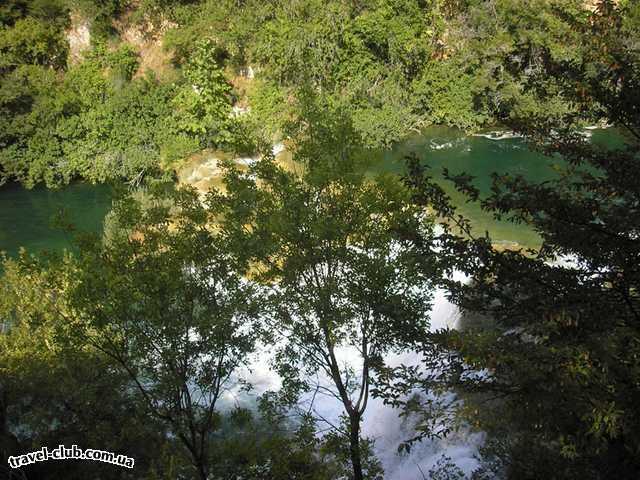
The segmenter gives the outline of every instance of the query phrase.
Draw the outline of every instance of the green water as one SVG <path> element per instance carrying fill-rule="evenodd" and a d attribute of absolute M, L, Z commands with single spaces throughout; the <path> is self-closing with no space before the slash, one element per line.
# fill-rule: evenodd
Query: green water
<path fill-rule="evenodd" d="M 551 158 L 529 149 L 521 138 L 502 133 L 497 140 L 498 135 L 488 135 L 495 138 L 487 138 L 487 134 L 468 136 L 458 130 L 442 127 L 435 127 L 412 137 L 388 151 L 378 154 L 378 170 L 397 172 L 403 168 L 405 156 L 414 152 L 422 162 L 430 167 L 430 171 L 452 200 L 458 211 L 470 220 L 476 235 L 483 235 L 486 230 L 497 243 L 510 243 L 515 242 L 523 246 L 532 247 L 539 245 L 540 237 L 529 228 L 506 221 L 498 221 L 489 213 L 482 211 L 478 203 L 467 203 L 465 197 L 454 189 L 452 184 L 442 178 L 442 167 L 448 168 L 450 174 L 465 173 L 475 177 L 473 184 L 485 195 L 490 192 L 491 182 L 491 173 L 515 175 L 521 174 L 530 180 L 539 182 L 553 178 L 554 174 L 553 165 L 563 163 L 559 158 Z M 610 129 L 587 130 L 592 142 L 599 144 L 611 144 L 617 140 L 615 133 Z"/>
<path fill-rule="evenodd" d="M 542 181 L 553 176 L 552 164 L 559 162 L 528 149 L 520 138 L 491 139 L 481 136 L 466 136 L 460 131 L 440 127 L 430 129 L 419 135 L 415 135 L 388 151 L 374 154 L 375 170 L 401 172 L 404 156 L 414 151 L 437 175 L 446 165 L 452 173 L 466 172 L 476 177 L 475 183 L 485 195 L 489 190 L 491 173 L 523 174 L 531 180 Z M 64 207 L 76 229 L 100 233 L 104 217 L 110 208 L 112 195 L 110 187 L 81 184 L 75 184 L 58 191 L 42 189 L 27 190 L 15 185 L 0 187 L 0 249 L 15 257 L 21 246 L 32 252 L 47 250 L 60 251 L 71 246 L 69 235 L 51 226 L 51 219 Z M 450 183 L 442 181 L 443 186 L 463 214 L 470 218 L 477 234 L 488 230 L 495 241 L 516 242 L 525 246 L 536 246 L 539 240 L 536 233 L 522 226 L 495 220 L 476 204 L 465 203 L 464 197 L 456 192 Z M 592 130 L 592 140 L 607 142 L 612 136 L 611 130 Z"/>
<path fill-rule="evenodd" d="M 103 219 L 111 206 L 111 188 L 104 185 L 74 184 L 60 190 L 49 190 L 41 188 L 28 190 L 16 185 L 0 186 L 0 251 L 4 251 L 10 256 L 16 256 L 21 246 L 31 252 L 50 251 L 60 251 L 71 248 L 72 236 L 51 224 L 53 219 L 63 208 L 67 217 L 78 231 L 101 232 Z"/>

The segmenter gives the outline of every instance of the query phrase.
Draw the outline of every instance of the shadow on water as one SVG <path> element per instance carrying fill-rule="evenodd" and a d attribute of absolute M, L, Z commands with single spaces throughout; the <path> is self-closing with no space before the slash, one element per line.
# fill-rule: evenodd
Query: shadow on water
<path fill-rule="evenodd" d="M 45 250 L 58 252 L 72 247 L 70 234 L 54 226 L 54 218 L 63 210 L 66 215 L 66 219 L 72 223 L 77 230 L 98 233 L 102 231 L 104 217 L 111 207 L 112 188 L 106 185 L 95 185 L 76 183 L 59 190 L 50 190 L 43 188 L 26 189 L 16 184 L 6 185 L 0 188 L 0 250 L 12 257 L 18 256 L 20 247 L 24 247 L 30 252 L 37 252 Z"/>

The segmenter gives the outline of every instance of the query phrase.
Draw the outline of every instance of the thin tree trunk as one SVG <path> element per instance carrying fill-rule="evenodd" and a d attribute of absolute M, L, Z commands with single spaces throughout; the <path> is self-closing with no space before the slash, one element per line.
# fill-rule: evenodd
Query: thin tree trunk
<path fill-rule="evenodd" d="M 350 414 L 350 453 L 354 476 L 353 477 L 354 480 L 363 480 L 360 445 L 360 414 Z"/>
<path fill-rule="evenodd" d="M 207 480 L 208 476 L 206 467 L 203 462 L 201 458 L 198 462 L 197 467 L 200 480 Z"/>
<path fill-rule="evenodd" d="M 193 443 L 188 440 L 184 433 L 178 433 L 178 436 L 191 455 L 192 464 L 197 472 L 199 480 L 207 480 L 208 476 L 208 467 L 206 453 L 202 454 L 199 454 L 196 446 L 194 441 Z"/>

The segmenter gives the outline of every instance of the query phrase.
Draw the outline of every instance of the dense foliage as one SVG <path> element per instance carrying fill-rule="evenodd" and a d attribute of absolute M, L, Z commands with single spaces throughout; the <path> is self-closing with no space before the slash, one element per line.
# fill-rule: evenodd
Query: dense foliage
<path fill-rule="evenodd" d="M 198 43 L 184 67 L 184 76 L 173 82 L 159 82 L 152 73 L 137 75 L 139 64 L 137 53 L 127 44 L 112 45 L 96 39 L 81 63 L 67 65 L 68 48 L 63 29 L 65 23 L 51 23 L 32 14 L 27 14 L 2 30 L 0 37 L 0 110 L 2 114 L 0 140 L 0 181 L 17 180 L 29 187 L 39 183 L 52 187 L 63 185 L 77 178 L 98 182 L 122 179 L 138 185 L 146 175 L 158 176 L 174 162 L 204 148 L 231 144 L 234 140 L 234 123 L 230 115 L 231 106 L 230 87 L 219 69 L 210 64 L 215 49 L 209 43 Z"/>
<path fill-rule="evenodd" d="M 71 478 L 381 480 L 386 472 L 374 454 L 375 439 L 364 438 L 360 428 L 372 395 L 400 408 L 414 427 L 404 449 L 425 438 L 448 435 L 456 426 L 484 431 L 486 440 L 473 479 L 634 479 L 640 477 L 640 189 L 640 7 L 637 2 L 554 0 L 192 1 L 143 0 L 135 6 L 121 1 L 9 0 L 0 7 L 0 180 L 55 187 L 79 178 L 96 182 L 125 180 L 139 189 L 116 200 L 104 236 L 78 235 L 75 254 L 29 256 L 3 260 L 0 295 L 0 476 L 7 456 L 61 443 L 125 452 L 137 459 L 134 472 L 79 462 L 48 462 L 6 472 L 29 478 Z M 388 146 L 414 129 L 436 122 L 471 130 L 493 121 L 503 121 L 557 161 L 557 175 L 542 183 L 494 174 L 492 191 L 484 198 L 464 172 L 443 172 L 461 193 L 497 218 L 532 227 L 543 243 L 528 251 L 497 249 L 488 236 L 478 238 L 424 165 L 410 157 L 404 179 L 367 172 L 367 148 Z M 266 145 L 264 156 L 243 163 L 219 161 L 221 185 L 204 195 L 165 181 L 176 164 L 196 151 L 218 148 L 255 153 Z M 135 21 L 161 32 L 173 63 L 168 77 L 141 71 L 140 47 L 116 37 Z M 463 313 L 458 330 L 429 331 L 429 310 L 435 285 L 441 286 Z M 71 61 L 67 32 L 74 13 L 90 20 L 92 41 L 79 61 Z M 618 145 L 594 146 L 578 133 L 585 120 L 613 122 L 622 136 Z M 282 386 L 250 396 L 255 357 L 278 373 Z M 434 479 L 463 479 L 466 475 L 445 455 L 427 474 Z M 390 368 L 391 354 L 417 350 L 422 364 Z M 290 161 L 275 160 L 269 147 L 280 136 L 296 156 Z M 328 418 L 315 408 L 322 395 L 339 406 L 338 418 Z M 237 394 L 257 399 L 246 408 L 235 403 Z"/>
<path fill-rule="evenodd" d="M 561 113 L 572 110 L 572 103 L 562 97 L 562 82 L 538 83 L 540 91 L 524 90 L 533 81 L 539 82 L 540 67 L 546 55 L 565 60 L 578 58 L 579 37 L 572 27 L 571 17 L 586 21 L 588 12 L 581 1 L 451 1 L 378 0 L 371 2 L 322 1 L 292 2 L 248 1 L 201 2 L 163 11 L 180 26 L 169 34 L 169 43 L 184 55 L 195 36 L 210 36 L 225 52 L 233 65 L 253 65 L 264 83 L 256 88 L 284 92 L 284 97 L 297 96 L 301 89 L 310 88 L 326 97 L 327 104 L 347 107 L 363 144 L 370 147 L 387 146 L 414 130 L 436 123 L 473 130 L 487 123 L 507 118 L 514 107 Z M 262 103 L 251 105 L 260 116 Z M 263 117 L 269 123 L 279 119 Z"/>
<path fill-rule="evenodd" d="M 637 41 L 631 39 L 628 23 L 618 21 L 615 6 L 605 3 L 582 33 L 588 36 L 587 62 L 579 63 L 550 59 L 545 65 L 546 73 L 570 79 L 576 105 L 597 102 L 622 129 L 624 137 L 618 146 L 593 146 L 573 131 L 561 131 L 553 118 L 524 116 L 514 125 L 548 154 L 561 154 L 566 163 L 557 179 L 536 185 L 519 176 L 495 176 L 491 195 L 480 200 L 484 209 L 502 218 L 532 226 L 544 240 L 538 251 L 496 251 L 487 238 L 472 238 L 466 222 L 459 218 L 441 189 L 427 178 L 419 165 L 412 161 L 413 176 L 409 177 L 419 197 L 449 220 L 439 241 L 444 264 L 471 277 L 469 283 L 445 282 L 454 302 L 466 311 L 461 330 L 437 332 L 424 347 L 427 368 L 422 376 L 412 369 L 399 369 L 398 389 L 390 398 L 417 385 L 430 389 L 445 385 L 465 393 L 465 417 L 490 433 L 485 454 L 488 461 L 485 474 L 509 478 L 636 478 L 640 473 L 640 443 L 637 406 L 640 393 L 638 263 L 640 253 L 638 240 L 640 192 L 635 180 L 640 164 L 640 127 L 638 86 L 640 57 Z M 479 194 L 466 175 L 450 177 L 470 199 L 479 200 Z M 411 411 L 426 412 L 416 403 L 404 405 Z M 433 370 L 444 357 L 449 369 Z"/>
<path fill-rule="evenodd" d="M 77 177 L 100 182 L 120 177 L 137 183 L 144 175 L 156 175 L 197 150 L 214 146 L 247 151 L 286 133 L 287 122 L 302 122 L 297 105 L 310 90 L 331 110 L 346 112 L 357 136 L 355 140 L 366 147 L 385 147 L 430 124 L 444 124 L 471 130 L 520 115 L 577 116 L 586 121 L 601 120 L 597 104 L 580 111 L 566 94 L 566 78 L 544 76 L 544 61 L 581 61 L 585 52 L 576 25 L 587 23 L 589 12 L 580 1 L 535 0 L 452 1 L 378 0 L 373 2 L 319 1 L 304 2 L 222 1 L 170 2 L 147 0 L 133 10 L 124 2 L 34 0 L 26 2 L 11 1 L 2 11 L 0 39 L 0 104 L 3 120 L 0 142 L 0 178 L 22 181 L 29 186 L 42 182 L 54 187 Z M 176 69 L 177 80 L 147 80 L 136 65 L 136 50 L 117 36 L 136 22 L 143 36 L 162 32 L 162 42 Z M 91 27 L 92 50 L 80 65 L 68 63 L 71 13 L 87 20 Z M 241 120 L 229 114 L 232 102 L 250 106 L 250 113 Z M 618 13 L 633 20 L 631 2 Z M 125 118 L 136 122 L 131 138 Z M 250 68 L 257 78 L 241 80 Z"/>

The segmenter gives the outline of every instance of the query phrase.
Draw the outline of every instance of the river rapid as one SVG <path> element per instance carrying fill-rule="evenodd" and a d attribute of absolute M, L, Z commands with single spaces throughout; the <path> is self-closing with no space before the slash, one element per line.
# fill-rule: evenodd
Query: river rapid
<path fill-rule="evenodd" d="M 489 191 L 492 173 L 521 174 L 534 181 L 542 181 L 553 177 L 553 165 L 562 160 L 546 157 L 529 149 L 522 139 L 507 132 L 489 132 L 468 136 L 459 131 L 438 127 L 412 137 L 388 151 L 371 153 L 375 158 L 373 172 L 402 172 L 404 156 L 414 153 L 429 166 L 437 178 L 444 166 L 454 173 L 466 172 L 476 177 L 475 183 L 484 194 Z M 111 205 L 112 192 L 109 187 L 74 184 L 59 191 L 40 189 L 27 190 L 14 185 L 0 187 L 0 251 L 5 251 L 10 256 L 16 256 L 21 246 L 32 252 L 43 250 L 59 251 L 72 247 L 67 234 L 52 227 L 50 219 L 62 209 L 66 210 L 69 219 L 80 230 L 101 232 L 104 218 Z M 385 478 L 392 480 L 420 479 L 444 453 L 448 456 L 467 474 L 477 466 L 476 454 L 483 440 L 483 433 L 461 432 L 442 440 L 425 441 L 413 447 L 409 455 L 400 456 L 396 453 L 399 444 L 413 435 L 412 419 L 400 419 L 397 411 L 385 406 L 379 399 L 372 399 L 364 416 L 363 434 L 375 440 L 375 450 L 385 469 Z M 539 241 L 536 233 L 521 226 L 495 220 L 474 204 L 470 204 L 447 183 L 441 183 L 463 214 L 469 218 L 478 233 L 489 232 L 494 240 L 526 246 L 535 246 Z M 455 306 L 448 302 L 443 291 L 436 291 L 431 316 L 431 329 L 447 327 L 456 328 L 460 314 Z M 279 379 L 269 368 L 268 355 L 264 354 L 252 366 L 250 377 L 257 393 L 278 387 Z M 334 399 L 325 397 L 316 403 L 316 409 L 326 418 L 335 421 L 340 414 L 340 407 Z M 388 359 L 390 364 L 416 364 L 420 360 L 416 353 L 407 352 Z M 252 401 L 240 392 L 229 391 L 226 400 L 228 405 Z M 587 130 L 595 141 L 607 141 L 609 133 L 605 130 Z M 344 360 L 350 361 L 350 352 L 343 352 Z"/>

